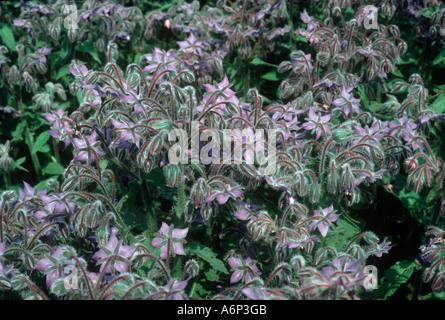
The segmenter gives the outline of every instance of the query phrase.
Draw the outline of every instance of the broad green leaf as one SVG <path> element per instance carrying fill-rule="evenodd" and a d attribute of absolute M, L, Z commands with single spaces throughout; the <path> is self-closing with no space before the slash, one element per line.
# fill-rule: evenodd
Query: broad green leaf
<path fill-rule="evenodd" d="M 1 29 L 0 27 L 0 37 L 2 41 L 2 43 L 6 45 L 11 51 L 15 51 L 16 49 L 16 42 L 14 38 L 14 35 L 10 27 L 5 24 Z"/>
<path fill-rule="evenodd" d="M 358 226 L 353 224 L 352 222 L 348 221 L 342 216 L 333 224 L 329 228 L 328 232 L 326 236 L 323 240 L 324 245 L 333 247 L 337 249 L 341 249 L 344 246 L 349 242 L 348 240 L 352 239 L 356 235 L 360 233 L 360 230 Z M 344 216 L 347 213 L 343 213 Z M 321 234 L 319 238 L 322 238 Z"/>
<path fill-rule="evenodd" d="M 397 77 L 401 78 L 405 78 L 404 77 L 400 70 L 397 69 L 393 71 L 392 74 Z"/>
<path fill-rule="evenodd" d="M 36 184 L 34 188 L 37 190 L 43 190 L 47 188 L 47 182 L 52 179 L 57 180 L 58 178 L 58 176 L 53 176 L 40 182 L 37 185 Z"/>
<path fill-rule="evenodd" d="M 41 149 L 46 142 L 47 142 L 50 137 L 50 135 L 47 131 L 41 133 L 35 142 L 33 146 L 32 151 L 31 153 L 34 154 Z"/>
<path fill-rule="evenodd" d="M 197 242 L 195 241 L 190 244 L 190 248 L 194 249 L 194 253 L 199 257 L 203 259 L 209 263 L 214 269 L 223 273 L 227 274 L 229 273 L 226 267 L 225 266 L 223 261 L 217 258 L 217 254 L 213 252 L 210 248 L 201 245 Z"/>
<path fill-rule="evenodd" d="M 254 58 L 250 63 L 251 65 L 256 66 L 269 66 L 277 68 L 276 67 L 278 66 L 264 61 L 258 58 Z"/>
<path fill-rule="evenodd" d="M 49 153 L 51 149 L 50 148 L 50 147 L 48 143 L 46 143 L 40 147 L 38 151 L 38 152 L 43 153 Z"/>
<path fill-rule="evenodd" d="M 445 114 L 445 94 L 442 94 L 438 96 L 430 106 L 430 109 L 437 113 L 438 114 Z"/>
<path fill-rule="evenodd" d="M 261 78 L 262 79 L 270 81 L 278 81 L 280 80 L 277 75 L 277 71 L 275 70 L 268 72 L 262 75 Z"/>
<path fill-rule="evenodd" d="M 393 266 L 386 270 L 383 276 L 383 280 L 379 281 L 379 286 L 376 290 L 376 298 L 379 300 L 385 300 L 391 297 L 402 285 L 408 281 L 417 268 L 415 263 L 405 260 L 396 262 Z"/>
<path fill-rule="evenodd" d="M 437 65 L 441 64 L 445 62 L 445 50 L 441 50 L 441 51 L 436 57 L 433 62 L 433 65 Z"/>
<path fill-rule="evenodd" d="M 20 142 L 24 141 L 24 122 L 20 122 L 16 127 L 14 131 L 11 132 L 12 138 L 11 142 L 17 143 L 15 142 Z"/>
<path fill-rule="evenodd" d="M 156 167 L 156 168 L 149 172 L 147 176 L 146 181 L 153 185 L 158 187 L 162 187 L 166 184 L 166 180 L 163 171 L 158 167 Z"/>
<path fill-rule="evenodd" d="M 63 166 L 56 162 L 52 162 L 50 163 L 42 169 L 42 172 L 46 174 L 53 175 L 59 175 L 63 173 L 65 169 L 64 168 Z"/>
<path fill-rule="evenodd" d="M 64 66 L 60 68 L 57 74 L 56 79 L 57 80 L 58 80 L 63 77 L 69 74 L 71 74 L 68 68 L 66 67 L 68 66 Z"/>
<path fill-rule="evenodd" d="M 79 51 L 86 53 L 89 53 L 95 61 L 96 61 L 100 64 L 102 64 L 97 49 L 93 43 L 91 41 L 87 40 L 88 41 L 85 41 L 78 47 Z"/>

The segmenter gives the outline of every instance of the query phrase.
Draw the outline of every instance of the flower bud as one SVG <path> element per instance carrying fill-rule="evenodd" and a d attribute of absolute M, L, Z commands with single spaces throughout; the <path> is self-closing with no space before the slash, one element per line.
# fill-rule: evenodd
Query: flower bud
<path fill-rule="evenodd" d="M 196 208 L 197 208 L 201 207 L 204 203 L 207 197 L 208 186 L 204 178 L 199 178 L 195 184 L 193 186 L 190 195 L 190 203 Z"/>
<path fill-rule="evenodd" d="M 20 78 L 20 74 L 18 69 L 16 65 L 14 65 L 10 68 L 9 73 L 9 81 L 12 83 L 16 83 L 18 82 Z"/>
<path fill-rule="evenodd" d="M 406 159 L 404 165 L 405 163 L 405 168 L 407 172 L 411 172 L 416 169 L 417 165 L 417 160 L 415 159 Z"/>
<path fill-rule="evenodd" d="M 167 185 L 171 187 L 177 187 L 181 182 L 181 174 L 180 170 L 179 165 L 170 163 L 165 166 L 165 173 Z"/>
<path fill-rule="evenodd" d="M 352 128 L 348 127 L 340 127 L 332 132 L 333 139 L 338 142 L 345 142 L 351 140 L 353 137 L 353 132 Z"/>
<path fill-rule="evenodd" d="M 140 84 L 141 78 L 139 74 L 140 73 L 134 72 L 132 74 L 131 72 L 127 78 L 127 86 L 130 87 L 134 87 Z"/>

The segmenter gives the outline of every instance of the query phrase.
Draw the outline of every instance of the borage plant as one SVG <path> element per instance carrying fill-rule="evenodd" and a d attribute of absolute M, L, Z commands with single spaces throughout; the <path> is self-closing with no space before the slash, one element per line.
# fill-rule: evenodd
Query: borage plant
<path fill-rule="evenodd" d="M 54 5 L 22 3 L 3 9 L 14 19 L 0 27 L 0 34 L 6 46 L 0 47 L 1 91 L 15 98 L 7 100 L 1 111 L 22 121 L 12 133 L 2 128 L 0 163 L 5 183 L 0 201 L 0 286 L 3 299 L 129 299 L 168 300 L 190 299 L 241 300 L 386 299 L 414 287 L 404 298 L 443 298 L 443 186 L 445 171 L 442 137 L 444 132 L 443 86 L 434 84 L 434 72 L 410 70 L 411 45 L 417 47 L 409 32 L 416 22 L 398 27 L 401 12 L 421 10 L 415 1 L 402 8 L 385 1 L 378 8 L 347 1 L 322 1 L 316 9 L 302 2 L 229 0 L 199 6 L 199 1 L 158 4 L 141 1 L 132 6 L 104 1 L 88 1 L 79 7 L 57 0 Z M 423 4 L 430 14 L 430 35 L 441 45 L 443 7 L 431 0 Z M 24 131 L 35 179 L 11 176 L 12 169 L 25 169 L 18 133 Z M 383 227 L 397 219 L 419 233 L 414 250 L 403 246 L 415 234 Z M 398 206 L 393 212 L 381 212 L 387 198 Z M 44 123 L 32 126 L 31 110 Z M 65 27 L 66 19 L 74 19 L 72 25 Z M 41 161 L 51 159 L 42 171 Z M 44 148 L 50 138 L 54 148 Z M 438 66 L 444 55 L 437 53 Z M 403 282 L 393 274 L 404 274 Z M 21 44 L 12 46 L 19 35 Z"/>

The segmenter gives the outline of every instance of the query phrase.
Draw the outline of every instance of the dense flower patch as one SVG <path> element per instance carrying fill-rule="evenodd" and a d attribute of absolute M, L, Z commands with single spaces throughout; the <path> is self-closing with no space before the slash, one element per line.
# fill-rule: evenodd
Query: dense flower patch
<path fill-rule="evenodd" d="M 57 0 L 51 1 L 5 1 L 0 6 L 0 173 L 3 179 L 0 201 L 0 296 L 4 299 L 77 299 L 228 300 L 389 299 L 443 299 L 445 295 L 445 198 L 445 86 L 440 80 L 445 67 L 445 8 L 443 2 L 433 0 L 369 1 L 344 0 L 294 1 L 273 0 L 165 1 L 85 1 L 81 3 Z"/>

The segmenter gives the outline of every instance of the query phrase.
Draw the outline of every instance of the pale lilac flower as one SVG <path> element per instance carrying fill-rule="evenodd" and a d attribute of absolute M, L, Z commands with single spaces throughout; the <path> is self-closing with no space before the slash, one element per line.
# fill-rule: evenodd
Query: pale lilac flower
<path fill-rule="evenodd" d="M 304 11 L 300 13 L 300 19 L 307 25 L 306 30 L 308 32 L 310 32 L 317 28 L 318 24 L 316 21 L 315 22 L 311 16 L 310 17 L 306 10 L 304 10 Z"/>
<path fill-rule="evenodd" d="M 183 49 L 187 52 L 197 54 L 201 56 L 202 52 L 201 48 L 209 45 L 208 44 L 208 43 L 203 41 L 199 41 L 194 35 L 192 32 L 186 41 L 178 41 L 177 43 L 181 49 Z"/>
<path fill-rule="evenodd" d="M 70 143 L 70 139 L 62 139 L 65 137 L 72 134 L 74 130 L 70 122 L 62 119 L 63 117 L 67 117 L 65 111 L 60 107 L 55 113 L 49 112 L 51 113 L 44 113 L 43 115 L 48 122 L 53 123 L 53 128 L 47 132 L 54 138 L 59 139 L 61 138 L 65 145 L 65 149 Z"/>
<path fill-rule="evenodd" d="M 313 242 L 319 242 L 321 241 L 319 237 L 317 236 L 314 236 L 310 237 L 305 237 L 304 239 L 298 240 L 292 240 L 288 242 L 284 243 L 283 242 L 280 246 L 282 247 L 295 248 L 304 248 L 306 244 Z"/>
<path fill-rule="evenodd" d="M 230 89 L 229 85 L 230 85 L 227 75 L 225 75 L 222 81 L 218 83 L 214 82 L 214 84 L 203 84 L 203 86 L 206 90 L 206 92 L 211 93 L 215 91 L 224 89 L 223 92 L 226 97 L 230 100 L 236 104 L 238 104 L 239 100 L 236 96 L 236 92 Z M 219 102 L 224 100 L 221 96 L 217 101 Z"/>
<path fill-rule="evenodd" d="M 313 221 L 309 226 L 309 230 L 312 231 L 317 227 L 321 234 L 325 237 L 328 231 L 329 227 L 331 223 L 336 221 L 340 215 L 341 214 L 335 214 L 336 210 L 334 210 L 333 205 L 332 203 L 330 206 L 320 211 L 318 210 L 314 210 L 314 217 L 320 217 L 320 220 L 316 221 Z"/>
<path fill-rule="evenodd" d="M 38 190 L 32 187 L 27 182 L 23 182 L 24 186 L 24 190 L 23 191 L 20 187 L 19 190 L 18 201 L 22 201 L 35 197 L 39 197 L 46 195 L 46 189 L 44 190 Z"/>
<path fill-rule="evenodd" d="M 283 28 L 276 28 L 269 32 L 267 38 L 269 41 L 274 39 L 277 36 L 282 36 L 291 31 L 291 27 L 287 27 Z"/>
<path fill-rule="evenodd" d="M 111 234 L 109 240 L 104 247 L 95 253 L 91 258 L 99 262 L 97 264 L 101 264 L 100 271 L 102 272 L 104 269 L 107 261 L 110 256 L 114 255 L 125 259 L 129 259 L 133 255 L 137 248 L 132 246 L 126 245 L 122 245 L 122 240 L 117 239 L 116 235 L 119 231 L 117 228 L 113 227 L 111 229 Z M 108 263 L 104 273 L 111 274 L 112 272 L 112 267 L 120 273 L 124 273 L 128 272 L 129 264 L 123 261 L 114 258 L 111 262 Z"/>
<path fill-rule="evenodd" d="M 167 68 L 170 70 L 177 70 L 175 62 L 176 61 L 175 56 L 175 50 L 171 50 L 167 51 L 159 49 L 157 47 L 153 49 L 152 54 L 146 57 L 146 59 L 149 64 L 142 70 L 145 72 L 150 73 L 156 69 L 160 63 L 167 64 L 160 67 L 160 70 L 164 70 Z M 152 79 L 149 76 L 148 79 Z"/>
<path fill-rule="evenodd" d="M 231 257 L 227 259 L 232 271 L 234 271 L 230 279 L 231 284 L 238 282 L 243 279 L 244 279 L 246 283 L 251 281 L 254 277 L 262 274 L 258 268 L 255 263 L 256 262 L 249 257 L 244 259 L 235 257 Z"/>
<path fill-rule="evenodd" d="M 165 286 L 163 286 L 164 289 L 169 292 L 169 296 L 168 300 L 184 300 L 184 296 L 181 292 L 185 289 L 191 277 L 190 275 L 186 280 L 179 281 L 173 278 L 170 278 Z"/>
<path fill-rule="evenodd" d="M 227 202 L 229 198 L 235 199 L 241 197 L 245 191 L 241 190 L 242 186 L 234 186 L 236 187 L 228 186 L 226 185 L 227 190 L 212 190 L 210 195 L 206 198 L 205 203 L 209 203 L 216 199 L 220 205 L 221 205 Z"/>
<path fill-rule="evenodd" d="M 46 285 L 49 289 L 55 281 L 59 278 L 63 276 L 69 276 L 64 274 L 64 266 L 72 264 L 62 260 L 62 248 L 59 246 L 54 252 L 54 253 L 49 256 L 45 258 L 40 260 L 35 264 L 34 269 L 39 271 L 46 275 Z"/>
<path fill-rule="evenodd" d="M 111 121 L 116 130 L 120 132 L 120 136 L 118 138 L 119 141 L 121 141 L 125 142 L 131 140 L 135 143 L 138 148 L 140 148 L 140 142 L 142 138 L 142 136 L 133 129 L 134 123 L 130 122 L 128 123 L 124 122 L 120 122 L 112 118 Z"/>
<path fill-rule="evenodd" d="M 382 243 L 376 245 L 378 246 L 374 247 L 366 247 L 369 248 L 373 249 L 377 252 L 375 253 L 372 254 L 374 255 L 380 258 L 380 256 L 381 258 L 383 253 L 387 253 L 391 248 L 395 246 L 396 245 L 393 245 L 387 244 L 387 241 L 388 237 L 385 237 L 382 242 Z M 389 240 L 388 243 L 390 243 Z"/>
<path fill-rule="evenodd" d="M 4 255 L 6 241 L 5 241 L 1 243 L 0 244 L 0 275 L 4 275 L 4 268 L 2 262 L 5 258 L 3 258 L 3 253 Z"/>
<path fill-rule="evenodd" d="M 90 163 L 94 162 L 96 158 L 96 154 L 99 156 L 104 156 L 106 152 L 104 152 L 99 149 L 100 141 L 97 141 L 97 134 L 94 130 L 91 135 L 87 138 L 83 137 L 79 138 L 74 138 L 73 143 L 76 150 L 77 154 L 74 160 L 80 162 L 84 162 L 89 160 Z"/>
<path fill-rule="evenodd" d="M 316 140 L 318 140 L 321 135 L 324 129 L 324 132 L 328 135 L 332 134 L 331 133 L 331 128 L 326 124 L 329 123 L 331 115 L 329 114 L 321 115 L 321 116 L 316 113 L 313 109 L 314 108 L 309 108 L 309 112 L 308 113 L 310 122 L 302 123 L 304 124 L 300 127 L 302 128 L 309 131 L 315 128 L 316 134 Z"/>
<path fill-rule="evenodd" d="M 187 241 L 183 240 L 186 236 L 188 232 L 188 228 L 182 229 L 178 229 L 173 227 L 173 225 L 169 226 L 163 221 L 160 230 L 155 235 L 157 236 L 152 240 L 151 245 L 155 248 L 160 248 L 161 259 L 167 259 L 167 248 L 171 254 L 185 255 L 183 244 Z"/>
<path fill-rule="evenodd" d="M 377 121 L 369 128 L 367 125 L 364 129 L 360 126 L 354 125 L 353 128 L 356 134 L 360 137 L 353 141 L 352 145 L 356 145 L 357 143 L 366 141 L 366 143 L 373 143 L 373 140 L 380 141 L 384 138 L 384 134 L 380 133 L 380 123 L 381 122 Z M 369 147 L 366 147 L 367 150 L 369 150 Z"/>
<path fill-rule="evenodd" d="M 348 87 L 343 86 L 341 92 L 340 96 L 335 99 L 331 104 L 337 107 L 344 107 L 344 111 L 347 116 L 351 111 L 352 113 L 351 107 L 356 113 L 360 113 L 359 105 L 358 105 L 361 100 L 353 97 L 351 93 L 349 93 L 353 90 L 353 86 L 346 86 Z"/>
<path fill-rule="evenodd" d="M 321 269 L 322 273 L 327 277 L 332 285 L 339 285 L 343 286 L 347 290 L 352 289 L 358 285 L 363 285 L 363 281 L 365 278 L 364 270 L 362 264 L 360 260 L 352 261 L 348 261 L 346 256 L 341 256 L 334 259 L 328 266 Z"/>

